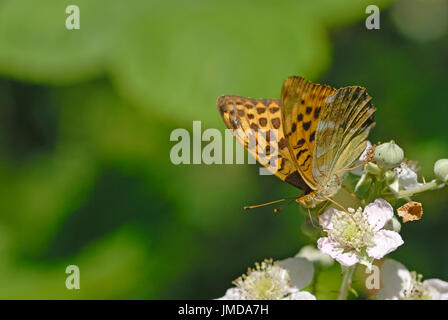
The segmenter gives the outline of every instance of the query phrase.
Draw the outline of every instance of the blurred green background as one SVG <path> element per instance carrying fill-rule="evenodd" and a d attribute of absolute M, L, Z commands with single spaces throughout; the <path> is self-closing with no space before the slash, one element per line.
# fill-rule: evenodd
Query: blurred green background
<path fill-rule="evenodd" d="M 0 298 L 49 299 L 153 299 L 214 298 L 222 296 L 233 280 L 255 262 L 268 257 L 282 259 L 293 255 L 310 240 L 300 230 L 306 215 L 294 204 L 275 216 L 270 207 L 243 213 L 242 206 L 297 195 L 298 190 L 271 176 L 258 176 L 258 165 L 173 165 L 170 161 L 170 132 L 177 127 L 192 131 L 192 120 L 202 120 L 202 128 L 224 128 L 214 103 L 220 94 L 278 98 L 282 82 L 287 76 L 298 75 L 336 87 L 359 85 L 366 87 L 377 108 L 377 125 L 369 139 L 374 142 L 394 139 L 404 148 L 407 158 L 419 160 L 422 176 L 433 179 L 432 166 L 437 159 L 448 156 L 447 104 L 448 36 L 448 4 L 446 0 L 359 1 L 347 0 L 228 1 L 94 0 L 0 0 Z M 446 236 L 448 225 L 448 194 L 446 189 L 422 195 L 415 199 L 424 203 L 425 213 L 422 220 L 404 225 L 401 233 L 406 243 L 391 256 L 428 277 L 448 280 L 448 255 Z M 339 269 L 335 266 L 322 275 L 319 297 L 333 298 L 340 281 Z M 72 3 L 80 7 L 81 29 L 69 31 L 65 27 L 65 8 Z M 65 269 L 68 264 L 79 265 L 81 272 L 81 290 L 67 290 Z M 376 3 L 381 9 L 381 30 L 367 30 L 365 7 Z"/>

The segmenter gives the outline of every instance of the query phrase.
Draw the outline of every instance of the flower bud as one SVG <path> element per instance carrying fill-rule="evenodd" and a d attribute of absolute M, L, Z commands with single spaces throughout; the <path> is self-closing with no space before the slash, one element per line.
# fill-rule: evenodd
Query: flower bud
<path fill-rule="evenodd" d="M 436 162 L 434 166 L 434 172 L 437 178 L 445 183 L 448 182 L 448 159 L 441 159 L 437 161 Z"/>
<path fill-rule="evenodd" d="M 371 162 L 368 162 L 365 166 L 365 171 L 370 174 L 377 176 L 379 176 L 381 173 L 381 169 L 375 164 Z"/>
<path fill-rule="evenodd" d="M 396 145 L 394 141 L 390 141 L 392 142 L 382 144 L 376 147 L 375 152 L 375 158 L 378 163 L 383 166 L 387 168 L 393 168 L 398 166 L 403 161 L 404 157 L 404 153 L 402 149 L 397 145 Z"/>
<path fill-rule="evenodd" d="M 386 171 L 385 176 L 386 183 L 392 191 L 396 194 L 399 192 L 399 181 L 395 172 L 391 170 L 387 170 L 389 171 Z"/>

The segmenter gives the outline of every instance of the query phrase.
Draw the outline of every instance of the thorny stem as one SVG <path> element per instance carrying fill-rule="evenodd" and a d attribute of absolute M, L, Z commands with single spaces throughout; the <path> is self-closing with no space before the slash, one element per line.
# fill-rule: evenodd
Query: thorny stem
<path fill-rule="evenodd" d="M 356 263 L 354 266 L 348 267 L 343 271 L 343 277 L 340 289 L 339 291 L 338 300 L 346 300 L 348 295 L 348 291 L 351 285 L 353 274 L 355 270 L 356 266 Z"/>

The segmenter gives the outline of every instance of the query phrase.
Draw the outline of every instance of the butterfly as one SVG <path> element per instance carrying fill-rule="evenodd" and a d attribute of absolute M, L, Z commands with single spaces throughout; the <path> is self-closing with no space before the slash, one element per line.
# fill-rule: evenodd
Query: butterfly
<path fill-rule="evenodd" d="M 233 131 L 236 138 L 250 154 L 279 178 L 304 192 L 294 199 L 305 208 L 314 208 L 319 204 L 330 200 L 338 191 L 346 175 L 357 161 L 367 145 L 366 140 L 370 130 L 375 126 L 374 115 L 376 109 L 371 103 L 371 98 L 363 87 L 353 86 L 336 89 L 330 86 L 314 83 L 298 76 L 291 76 L 284 81 L 281 92 L 281 99 L 257 99 L 231 95 L 220 96 L 217 101 L 218 110 L 226 126 Z M 265 132 L 264 136 L 256 133 L 261 131 Z M 276 133 L 273 140 L 272 132 Z"/>

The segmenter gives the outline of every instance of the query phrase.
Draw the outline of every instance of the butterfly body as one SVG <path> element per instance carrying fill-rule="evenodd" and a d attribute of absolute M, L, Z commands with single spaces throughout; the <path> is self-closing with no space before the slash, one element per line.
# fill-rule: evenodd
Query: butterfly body
<path fill-rule="evenodd" d="M 311 191 L 307 193 L 306 192 L 296 198 L 296 202 L 300 204 L 305 208 L 314 208 L 318 205 L 328 200 L 328 198 L 332 198 L 339 190 L 341 186 L 338 179 L 331 179 L 327 184 L 318 190 Z"/>
<path fill-rule="evenodd" d="M 370 102 L 371 98 L 362 87 L 355 86 L 338 89 L 308 81 L 301 77 L 292 76 L 286 79 L 283 84 L 280 100 L 274 99 L 255 99 L 229 95 L 219 97 L 217 103 L 218 109 L 224 122 L 229 129 L 234 129 L 235 138 L 263 165 L 280 179 L 302 190 L 303 194 L 295 200 L 304 207 L 312 208 L 334 196 L 338 191 L 347 172 L 359 158 L 366 147 L 366 139 L 370 130 L 375 124 L 373 117 L 375 109 Z"/>

